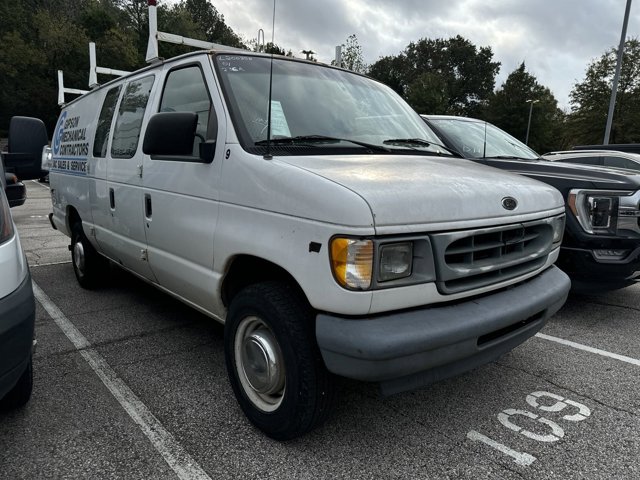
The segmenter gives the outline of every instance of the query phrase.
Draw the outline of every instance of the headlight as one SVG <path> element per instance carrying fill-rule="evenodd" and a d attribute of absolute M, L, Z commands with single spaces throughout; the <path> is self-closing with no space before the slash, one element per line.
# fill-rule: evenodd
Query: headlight
<path fill-rule="evenodd" d="M 553 234 L 553 238 L 552 243 L 555 244 L 562 242 L 564 232 L 565 224 L 565 215 L 560 215 L 560 216 L 553 218 L 551 225 L 552 225 Z"/>
<path fill-rule="evenodd" d="M 43 146 L 41 164 L 41 169 L 45 171 L 49 171 L 51 167 L 52 163 L 52 151 L 50 146 Z"/>
<path fill-rule="evenodd" d="M 380 246 L 380 257 L 378 275 L 378 281 L 382 282 L 392 280 L 398 279 L 410 276 L 412 272 L 413 250 L 413 242 L 406 242 L 404 243 L 388 244 Z"/>
<path fill-rule="evenodd" d="M 360 238 L 334 237 L 330 242 L 330 260 L 332 273 L 337 282 L 343 287 L 352 290 L 374 290 L 399 287 L 434 281 L 436 277 L 434 261 L 431 243 L 426 235 L 409 237 L 405 236 L 398 238 Z"/>
<path fill-rule="evenodd" d="M 568 204 L 572 212 L 576 217 L 582 227 L 586 232 L 591 234 L 616 235 L 617 231 L 620 201 L 621 196 L 631 195 L 634 192 L 620 192 L 571 190 L 568 199 Z"/>
<path fill-rule="evenodd" d="M 374 252 L 373 240 L 361 239 L 342 238 L 338 237 L 331 240 L 331 262 L 333 273 L 339 284 L 346 288 L 358 290 L 366 290 L 371 286 Z"/>
<path fill-rule="evenodd" d="M 10 208 L 5 196 L 5 194 L 2 190 L 2 188 L 0 185 L 0 244 L 1 244 L 8 240 L 13 236 L 14 232 L 13 228 L 13 224 L 10 212 Z"/>

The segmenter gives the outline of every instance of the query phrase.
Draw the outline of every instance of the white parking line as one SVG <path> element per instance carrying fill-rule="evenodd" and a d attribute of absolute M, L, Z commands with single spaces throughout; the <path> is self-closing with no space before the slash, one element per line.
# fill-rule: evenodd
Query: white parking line
<path fill-rule="evenodd" d="M 609 352 L 574 342 L 540 333 L 535 336 L 550 341 L 551 341 L 585 351 L 614 359 L 634 365 L 640 366 L 640 360 L 625 356 Z"/>
<path fill-rule="evenodd" d="M 30 268 L 34 268 L 47 266 L 58 265 L 68 264 L 72 263 L 70 259 L 65 261 L 53 262 L 29 265 Z"/>
<path fill-rule="evenodd" d="M 40 186 L 50 190 L 50 187 L 41 183 L 36 180 L 31 180 L 31 182 L 36 184 Z"/>
<path fill-rule="evenodd" d="M 474 430 L 470 430 L 467 434 L 468 439 L 482 442 L 513 458 L 516 464 L 524 466 L 529 466 L 538 459 L 530 454 L 516 451 L 484 435 Z"/>
<path fill-rule="evenodd" d="M 155 448 L 181 480 L 212 480 L 209 476 L 164 427 L 148 408 L 118 376 L 101 355 L 93 348 L 89 342 L 40 288 L 36 283 L 32 282 L 35 297 L 75 347 L 119 403 L 147 437 Z"/>

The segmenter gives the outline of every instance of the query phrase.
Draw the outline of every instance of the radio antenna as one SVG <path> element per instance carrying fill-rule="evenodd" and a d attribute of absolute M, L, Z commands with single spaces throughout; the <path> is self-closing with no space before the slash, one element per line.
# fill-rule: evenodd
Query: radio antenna
<path fill-rule="evenodd" d="M 485 159 L 486 157 L 487 136 L 487 121 L 485 121 L 484 124 L 484 139 L 483 150 L 483 154 L 482 158 Z"/>
<path fill-rule="evenodd" d="M 271 49 L 270 67 L 269 84 L 269 94 L 267 128 L 267 152 L 263 158 L 266 160 L 272 160 L 273 158 L 271 151 L 271 129 L 272 91 L 273 69 L 274 43 L 275 21 L 276 4 L 276 0 L 274 0 L 273 3 L 272 34 Z"/>

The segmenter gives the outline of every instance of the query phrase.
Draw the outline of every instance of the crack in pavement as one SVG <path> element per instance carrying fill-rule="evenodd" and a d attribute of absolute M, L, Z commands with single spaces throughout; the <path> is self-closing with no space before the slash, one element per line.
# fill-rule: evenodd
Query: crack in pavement
<path fill-rule="evenodd" d="M 173 325 L 168 327 L 164 327 L 156 330 L 149 331 L 109 340 L 93 343 L 84 348 L 75 348 L 51 353 L 47 355 L 38 355 L 39 358 L 46 359 L 46 358 L 62 356 L 72 353 L 79 352 L 83 350 L 100 348 L 114 345 L 135 339 L 140 339 L 146 337 L 164 333 L 166 332 L 178 330 L 188 327 L 199 322 L 193 321 L 180 325 Z"/>
<path fill-rule="evenodd" d="M 601 406 L 608 408 L 617 412 L 626 413 L 630 416 L 640 418 L 640 414 L 618 407 L 606 403 L 583 393 L 578 392 L 569 387 L 560 384 L 539 374 L 517 367 L 512 366 L 496 361 L 495 364 L 499 366 L 524 373 L 545 381 L 553 385 L 558 388 L 568 391 L 578 396 L 591 400 Z"/>
<path fill-rule="evenodd" d="M 635 312 L 640 312 L 640 308 L 624 305 L 609 303 L 605 302 L 601 302 L 593 300 L 586 300 L 585 304 L 586 303 L 589 303 L 602 306 L 609 307 L 614 307 L 631 310 Z"/>

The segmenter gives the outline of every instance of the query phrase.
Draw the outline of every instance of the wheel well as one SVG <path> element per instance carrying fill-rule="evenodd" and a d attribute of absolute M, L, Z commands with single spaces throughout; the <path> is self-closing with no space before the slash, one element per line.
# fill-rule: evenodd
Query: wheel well
<path fill-rule="evenodd" d="M 229 267 L 226 275 L 223 281 L 221 292 L 223 302 L 226 307 L 228 307 L 235 295 L 247 286 L 269 280 L 277 280 L 286 282 L 294 286 L 306 300 L 306 297 L 303 291 L 293 276 L 283 268 L 269 261 L 256 257 L 248 255 L 241 255 L 234 258 Z"/>
<path fill-rule="evenodd" d="M 68 206 L 67 217 L 67 227 L 69 232 L 71 232 L 74 224 L 77 222 L 81 222 L 81 218 L 79 214 L 75 208 L 70 206 L 69 208 Z"/>

